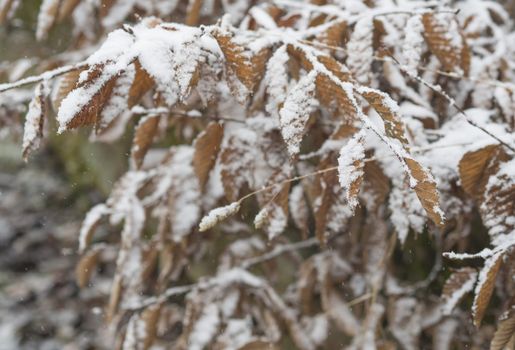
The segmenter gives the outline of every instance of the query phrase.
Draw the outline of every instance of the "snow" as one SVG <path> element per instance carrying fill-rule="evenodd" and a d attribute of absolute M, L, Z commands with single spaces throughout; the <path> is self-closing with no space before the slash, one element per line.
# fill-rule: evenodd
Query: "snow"
<path fill-rule="evenodd" d="M 301 78 L 297 84 L 289 91 L 283 106 L 279 112 L 281 133 L 287 145 L 290 155 L 295 156 L 300 150 L 300 144 L 310 115 L 318 105 L 318 101 L 314 97 L 316 85 L 314 84 L 317 74 L 314 70 Z"/>
<path fill-rule="evenodd" d="M 194 326 L 191 334 L 189 338 L 188 350 L 201 350 L 205 348 L 211 341 L 218 331 L 221 322 L 220 315 L 220 310 L 216 304 L 208 304 L 204 308 L 201 316 Z"/>
<path fill-rule="evenodd" d="M 358 203 L 357 196 L 352 196 L 350 192 L 352 186 L 358 179 L 362 178 L 364 174 L 363 167 L 363 161 L 365 157 L 365 150 L 363 145 L 365 133 L 363 132 L 359 132 L 352 137 L 347 144 L 340 149 L 338 160 L 338 177 L 340 185 L 344 188 L 347 200 L 351 208 L 355 208 Z"/>
<path fill-rule="evenodd" d="M 411 74 L 417 75 L 417 69 L 421 58 L 424 42 L 423 34 L 424 28 L 422 22 L 422 16 L 418 15 L 409 18 L 406 24 L 405 33 L 406 33 L 402 48 L 403 63 L 407 71 Z"/>
<path fill-rule="evenodd" d="M 87 246 L 90 234 L 91 231 L 103 216 L 109 214 L 110 212 L 109 208 L 104 204 L 98 204 L 90 209 L 86 215 L 81 227 L 79 235 L 79 252 L 83 252 Z"/>
<path fill-rule="evenodd" d="M 226 206 L 217 208 L 210 211 L 207 215 L 203 217 L 199 225 L 199 232 L 203 232 L 213 227 L 220 222 L 239 211 L 240 207 L 240 202 L 234 202 Z"/>
<path fill-rule="evenodd" d="M 473 273 L 467 281 L 460 286 L 460 288 L 453 292 L 452 295 L 445 299 L 445 302 L 442 307 L 442 313 L 445 315 L 450 315 L 452 311 L 457 304 L 462 298 L 464 295 L 473 290 L 474 286 L 476 282 L 477 274 Z"/>

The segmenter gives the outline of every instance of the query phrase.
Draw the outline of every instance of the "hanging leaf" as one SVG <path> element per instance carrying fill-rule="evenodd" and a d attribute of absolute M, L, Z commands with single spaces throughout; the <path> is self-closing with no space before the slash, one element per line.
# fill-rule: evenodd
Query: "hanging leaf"
<path fill-rule="evenodd" d="M 486 260 L 482 269 L 479 274 L 478 281 L 475 291 L 475 296 L 472 308 L 474 326 L 479 327 L 491 298 L 495 285 L 496 278 L 502 263 L 503 256 L 502 252 L 490 257 Z"/>
<path fill-rule="evenodd" d="M 149 115 L 142 118 L 139 122 L 135 132 L 132 144 L 131 151 L 131 157 L 132 163 L 135 169 L 139 169 L 143 163 L 144 158 L 148 150 L 152 144 L 157 131 L 160 118 L 159 115 Z"/>
<path fill-rule="evenodd" d="M 314 111 L 318 104 L 317 100 L 314 98 L 316 73 L 312 72 L 300 79 L 296 86 L 289 91 L 283 106 L 279 112 L 280 118 L 280 130 L 289 152 L 291 156 L 297 155 L 300 150 L 300 144 L 305 131 L 305 127 L 309 118 L 311 113 Z"/>
<path fill-rule="evenodd" d="M 209 177 L 209 174 L 216 162 L 217 156 L 219 152 L 224 133 L 224 128 L 222 124 L 214 122 L 210 122 L 201 134 L 199 134 L 194 143 L 195 151 L 193 161 L 193 165 L 195 169 L 195 172 L 199 180 L 202 190 L 205 186 Z"/>
<path fill-rule="evenodd" d="M 25 161 L 27 161 L 31 152 L 38 149 L 40 144 L 43 133 L 44 120 L 45 120 L 47 112 L 46 93 L 45 83 L 43 82 L 36 87 L 34 96 L 29 105 L 29 109 L 27 113 L 24 128 L 23 142 L 22 149 L 22 154 Z"/>
<path fill-rule="evenodd" d="M 442 291 L 442 298 L 444 299 L 443 312 L 446 315 L 450 314 L 454 308 L 464 296 L 467 293 L 473 290 L 477 277 L 477 273 L 475 269 L 466 267 L 453 271 L 446 281 Z"/>
<path fill-rule="evenodd" d="M 352 137 L 348 142 L 348 143 L 341 148 L 338 160 L 338 179 L 345 192 L 346 198 L 353 212 L 358 203 L 357 198 L 364 174 L 364 160 L 365 156 L 364 143 L 365 133 L 359 132 Z"/>
<path fill-rule="evenodd" d="M 467 75 L 470 67 L 470 50 L 460 30 L 457 22 L 454 16 L 445 14 L 437 14 L 430 12 L 422 14 L 422 19 L 425 31 L 424 35 L 427 43 L 431 51 L 435 55 L 446 70 L 453 71 L 457 68 L 461 68 L 465 75 Z"/>

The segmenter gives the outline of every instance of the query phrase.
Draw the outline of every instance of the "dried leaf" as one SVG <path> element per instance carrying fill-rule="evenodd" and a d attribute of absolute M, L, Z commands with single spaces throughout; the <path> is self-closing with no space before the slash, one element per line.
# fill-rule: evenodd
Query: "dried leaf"
<path fill-rule="evenodd" d="M 364 160 L 365 156 L 364 143 L 365 133 L 359 132 L 352 137 L 348 142 L 348 143 L 341 148 L 338 160 L 338 178 L 341 185 L 345 192 L 346 198 L 353 212 L 358 203 L 357 198 L 364 175 Z"/>
<path fill-rule="evenodd" d="M 37 28 L 36 32 L 36 36 L 38 40 L 42 40 L 46 39 L 49 31 L 56 21 L 58 14 L 60 4 L 61 0 L 43 0 L 39 11 L 38 18 Z"/>
<path fill-rule="evenodd" d="M 486 184 L 484 177 L 488 178 L 492 174 L 484 173 L 488 169 L 488 165 L 495 153 L 499 151 L 500 147 L 499 145 L 490 145 L 475 151 L 466 153 L 460 161 L 459 166 L 460 179 L 462 188 L 470 195 L 474 197 L 481 196 L 484 191 L 484 188 Z"/>
<path fill-rule="evenodd" d="M 453 308 L 458 304 L 465 294 L 473 290 L 477 277 L 477 273 L 475 269 L 467 267 L 464 267 L 453 272 L 450 276 L 446 281 L 442 291 L 442 297 L 445 303 L 443 309 L 443 313 L 447 315 L 451 313 Z"/>
<path fill-rule="evenodd" d="M 515 334 L 515 315 L 511 309 L 505 318 L 501 319 L 498 323 L 497 329 L 491 342 L 490 346 L 490 350 L 498 350 L 509 349 L 506 347 L 511 340 L 512 340 Z"/>
<path fill-rule="evenodd" d="M 475 289 L 475 296 L 472 307 L 474 326 L 479 327 L 491 298 L 495 285 L 495 281 L 501 265 L 503 257 L 503 253 L 501 252 L 492 256 L 486 260 L 484 266 L 480 272 L 477 285 Z"/>
<path fill-rule="evenodd" d="M 45 91 L 46 89 L 44 83 L 39 83 L 35 90 L 35 95 L 29 105 L 29 109 L 27 113 L 24 128 L 23 142 L 22 149 L 22 154 L 25 161 L 27 161 L 30 153 L 38 148 L 43 134 L 43 127 L 47 112 L 47 107 Z"/>
<path fill-rule="evenodd" d="M 143 163 L 144 158 L 148 150 L 152 144 L 157 131 L 160 118 L 158 115 L 149 115 L 142 118 L 139 122 L 135 132 L 132 144 L 131 153 L 131 157 L 132 163 L 135 169 L 139 169 Z"/>
<path fill-rule="evenodd" d="M 445 14 L 437 14 L 430 12 L 426 12 L 422 17 L 425 33 L 425 39 L 431 51 L 435 55 L 446 70 L 452 71 L 459 67 L 467 76 L 470 66 L 470 51 L 466 42 L 459 29 L 458 24 L 455 18 Z"/>
<path fill-rule="evenodd" d="M 95 269 L 99 258 L 103 248 L 102 246 L 96 246 L 86 252 L 80 259 L 76 267 L 75 271 L 77 282 L 80 288 L 84 288 L 88 284 Z"/>
<path fill-rule="evenodd" d="M 415 159 L 405 158 L 404 160 L 410 170 L 411 177 L 416 180 L 416 184 L 414 185 L 414 189 L 419 199 L 429 218 L 436 224 L 440 226 L 444 224 L 445 219 L 439 203 L 439 195 L 435 181 L 427 169 L 423 168 Z"/>
<path fill-rule="evenodd" d="M 193 165 L 202 190 L 205 186 L 209 177 L 209 174 L 216 162 L 217 156 L 219 152 L 224 133 L 224 128 L 222 124 L 214 122 L 210 122 L 201 134 L 199 134 L 194 143 L 195 151 L 193 161 Z"/>

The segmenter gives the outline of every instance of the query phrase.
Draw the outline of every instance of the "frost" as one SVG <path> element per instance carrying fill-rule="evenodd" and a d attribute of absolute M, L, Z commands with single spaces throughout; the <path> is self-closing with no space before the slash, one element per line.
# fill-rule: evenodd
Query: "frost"
<path fill-rule="evenodd" d="M 361 132 L 354 135 L 340 150 L 338 161 L 338 175 L 339 183 L 345 191 L 345 194 L 350 207 L 355 208 L 358 203 L 357 196 L 357 192 L 359 189 L 359 185 L 358 181 L 364 176 L 363 167 L 363 161 L 365 157 L 365 152 L 363 143 L 365 134 Z M 358 184 L 358 188 L 353 188 L 357 184 Z"/>
<path fill-rule="evenodd" d="M 191 336 L 189 338 L 190 340 L 188 346 L 188 350 L 202 350 L 210 343 L 212 339 L 218 331 L 220 324 L 220 311 L 217 305 L 213 304 L 208 304 L 204 309 L 201 316 L 194 326 Z"/>
<path fill-rule="evenodd" d="M 240 207 L 240 202 L 234 202 L 229 205 L 211 210 L 207 215 L 203 217 L 199 225 L 199 231 L 202 232 L 207 230 L 213 227 L 220 222 L 239 211 Z"/>
<path fill-rule="evenodd" d="M 310 115 L 318 105 L 318 101 L 314 97 L 316 72 L 312 72 L 300 79 L 298 83 L 290 90 L 282 108 L 279 113 L 280 117 L 280 121 L 281 133 L 287 145 L 290 155 L 295 156 L 300 150 L 300 145 L 305 128 Z"/>

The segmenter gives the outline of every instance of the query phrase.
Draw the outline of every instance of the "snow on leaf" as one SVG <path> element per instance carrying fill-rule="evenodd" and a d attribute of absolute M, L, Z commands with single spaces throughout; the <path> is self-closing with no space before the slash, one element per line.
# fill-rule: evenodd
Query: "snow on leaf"
<path fill-rule="evenodd" d="M 84 220 L 80 229 L 79 238 L 79 252 L 83 252 L 91 242 L 92 236 L 98 224 L 102 217 L 110 213 L 110 209 L 104 204 L 98 204 L 89 210 Z"/>
<path fill-rule="evenodd" d="M 44 120 L 45 120 L 47 112 L 46 93 L 46 87 L 44 82 L 37 85 L 35 90 L 35 94 L 29 105 L 29 109 L 26 115 L 26 119 L 24 129 L 22 152 L 24 159 L 26 162 L 31 152 L 39 148 L 39 146 L 43 133 Z"/>
<path fill-rule="evenodd" d="M 226 206 L 217 208 L 210 211 L 207 215 L 203 217 L 199 225 L 199 232 L 203 232 L 213 227 L 220 222 L 239 211 L 240 207 L 240 202 L 234 202 Z"/>
<path fill-rule="evenodd" d="M 404 67 L 410 74 L 417 75 L 417 70 L 421 57 L 423 48 L 424 40 L 423 34 L 424 28 L 422 21 L 422 16 L 418 15 L 410 17 L 406 23 L 405 33 L 405 38 L 402 47 L 402 55 Z"/>
<path fill-rule="evenodd" d="M 475 269 L 467 267 L 464 267 L 453 272 L 446 281 L 442 291 L 442 297 L 444 301 L 444 305 L 442 307 L 442 311 L 444 315 L 449 315 L 465 294 L 473 290 L 477 277 L 477 273 Z"/>
<path fill-rule="evenodd" d="M 452 71 L 457 69 L 462 71 L 465 75 L 468 74 L 470 63 L 470 52 L 456 20 L 451 14 L 436 14 L 430 12 L 422 14 L 422 19 L 424 27 L 424 33 L 425 39 L 430 49 L 438 59 L 446 70 Z"/>
<path fill-rule="evenodd" d="M 348 202 L 353 211 L 359 202 L 357 198 L 364 173 L 364 160 L 365 156 L 364 143 L 365 132 L 359 132 L 352 137 L 348 142 L 348 143 L 341 148 L 338 159 L 338 177 L 340 184 L 343 188 Z"/>
<path fill-rule="evenodd" d="M 149 115 L 142 118 L 139 122 L 136 128 L 132 144 L 131 151 L 131 163 L 135 169 L 139 169 L 143 163 L 144 158 L 148 150 L 152 144 L 157 131 L 159 120 L 160 120 L 159 115 Z"/>
<path fill-rule="evenodd" d="M 274 52 L 267 64 L 266 73 L 264 79 L 268 96 L 266 107 L 267 112 L 273 116 L 277 114 L 287 97 L 287 90 L 289 82 L 288 79 L 287 64 L 289 60 L 289 57 L 285 46 L 282 46 Z"/>
<path fill-rule="evenodd" d="M 347 51 L 349 54 L 346 64 L 348 66 L 354 77 L 357 81 L 363 84 L 368 84 L 370 77 L 370 69 L 373 59 L 373 36 L 374 30 L 373 19 L 365 15 L 362 19 L 358 20 L 347 44 Z"/>
<path fill-rule="evenodd" d="M 39 11 L 37 27 L 36 36 L 38 40 L 44 40 L 47 36 L 50 29 L 56 21 L 59 9 L 60 4 L 60 0 L 43 0 Z"/>
<path fill-rule="evenodd" d="M 491 298 L 495 285 L 495 281 L 501 265 L 503 257 L 503 252 L 499 252 L 485 260 L 484 266 L 480 271 L 477 284 L 474 292 L 475 294 L 472 309 L 474 325 L 479 327 Z"/>
<path fill-rule="evenodd" d="M 305 127 L 310 115 L 318 105 L 318 101 L 314 97 L 316 87 L 315 80 L 317 75 L 314 70 L 300 79 L 298 83 L 289 91 L 286 99 L 279 113 L 280 117 L 280 127 L 283 138 L 288 147 L 288 151 L 292 157 L 299 153 L 300 149 L 300 144 L 305 131 Z"/>
<path fill-rule="evenodd" d="M 210 172 L 214 166 L 219 152 L 224 133 L 224 129 L 223 125 L 215 122 L 208 124 L 203 132 L 197 136 L 194 142 L 195 152 L 193 160 L 193 165 L 201 186 L 201 188 L 204 188 L 209 177 Z"/>

